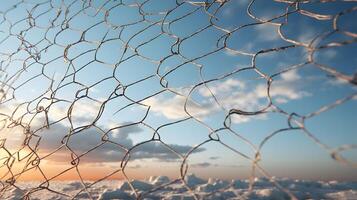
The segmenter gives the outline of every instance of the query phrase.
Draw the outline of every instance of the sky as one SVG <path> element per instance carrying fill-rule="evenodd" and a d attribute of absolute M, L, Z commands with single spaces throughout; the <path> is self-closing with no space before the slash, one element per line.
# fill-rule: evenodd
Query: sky
<path fill-rule="evenodd" d="M 339 31 L 311 43 L 316 36 L 333 31 L 333 17 L 340 12 L 357 6 L 355 2 L 300 3 L 300 12 L 293 12 L 286 18 L 279 18 L 267 23 L 259 23 L 246 13 L 250 1 L 217 1 L 205 9 L 199 1 L 161 1 L 94 1 L 90 4 L 82 1 L 33 1 L 22 3 L 11 1 L 2 2 L 0 29 L 1 86 L 3 95 L 0 106 L 1 126 L 0 138 L 2 142 L 0 154 L 4 163 L 0 168 L 1 181 L 15 176 L 17 180 L 80 179 L 97 180 L 112 174 L 109 178 L 144 178 L 154 175 L 180 176 L 183 160 L 188 162 L 188 173 L 194 173 L 199 176 L 229 179 L 250 177 L 255 156 L 259 147 L 261 158 L 258 165 L 271 176 L 321 180 L 357 180 L 356 171 L 357 154 L 353 148 L 340 152 L 349 164 L 338 162 L 331 157 L 331 151 L 340 147 L 357 144 L 356 129 L 356 84 L 352 83 L 356 73 L 356 27 L 353 21 L 356 17 L 354 11 L 340 16 L 337 21 Z M 285 13 L 288 3 L 259 1 L 251 3 L 251 14 L 263 21 Z M 271 99 L 272 106 L 262 114 L 249 116 L 234 114 L 227 120 L 228 113 L 233 109 L 255 112 L 268 106 Z M 310 114 L 349 96 L 352 97 L 337 106 L 315 115 Z M 325 65 L 350 79 L 349 82 L 321 68 Z M 302 64 L 307 62 L 309 53 L 308 47 L 318 48 L 313 54 L 314 63 Z M 295 46 L 278 51 L 258 52 L 264 50 L 294 45 L 292 41 L 298 41 Z M 270 100 L 267 95 L 267 76 L 273 79 L 270 88 Z M 300 129 L 289 130 L 289 117 L 294 112 L 292 126 Z M 281 129 L 288 129 L 277 134 L 264 142 L 269 135 Z M 305 116 L 304 126 L 305 131 L 301 129 L 301 116 Z M 278 33 L 278 23 L 284 23 L 280 28 L 284 41 Z M 312 17 L 312 13 L 318 13 L 318 19 Z M 256 176 L 266 175 L 257 170 Z M 79 162 L 72 154 L 80 156 Z M 292 5 L 288 11 L 295 11 Z M 125 156 L 129 149 L 130 157 Z"/>

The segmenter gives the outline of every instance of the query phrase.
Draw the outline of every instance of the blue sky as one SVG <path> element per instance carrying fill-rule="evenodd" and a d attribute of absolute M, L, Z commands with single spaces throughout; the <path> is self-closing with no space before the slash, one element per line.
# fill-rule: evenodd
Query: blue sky
<path fill-rule="evenodd" d="M 79 155 L 99 143 L 104 132 L 108 131 L 109 139 L 129 148 L 138 143 L 151 140 L 157 127 L 175 122 L 180 122 L 158 129 L 161 140 L 183 156 L 196 145 L 205 141 L 212 130 L 223 128 L 225 118 L 230 109 L 239 109 L 247 111 L 257 111 L 268 105 L 266 91 L 268 81 L 251 68 L 222 78 L 221 77 L 240 69 L 251 67 L 253 54 L 261 50 L 292 45 L 279 37 L 278 26 L 270 24 L 256 24 L 234 31 L 239 26 L 257 22 L 246 14 L 248 1 L 233 1 L 226 2 L 216 15 L 217 19 L 211 19 L 214 26 L 210 25 L 208 13 L 213 13 L 221 4 L 216 2 L 206 11 L 197 4 L 186 2 L 176 8 L 175 1 L 150 1 L 141 7 L 141 12 L 157 14 L 147 16 L 143 22 L 138 7 L 128 1 L 121 5 L 114 1 L 104 4 L 105 11 L 95 12 L 104 2 L 96 1 L 83 12 L 81 1 L 50 4 L 44 0 L 32 13 L 37 27 L 29 27 L 28 13 L 35 4 L 31 3 L 21 3 L 15 8 L 6 11 L 14 2 L 8 1 L 1 10 L 4 20 L 0 26 L 0 50 L 3 61 L 2 67 L 7 73 L 1 77 L 2 83 L 9 84 L 16 90 L 9 89 L 6 101 L 2 106 L 2 114 L 16 113 L 14 118 L 24 116 L 23 123 L 30 123 L 34 131 L 43 125 L 45 113 L 26 112 L 25 107 L 34 110 L 38 102 L 47 110 L 51 129 L 37 130 L 36 134 L 42 137 L 38 152 L 43 157 L 61 145 L 60 141 L 70 130 L 91 124 L 103 107 L 103 112 L 96 125 L 75 134 L 69 146 Z M 356 85 L 337 79 L 317 67 L 315 63 L 324 64 L 351 78 L 356 72 L 356 48 L 355 37 L 344 34 L 346 32 L 355 33 L 357 28 L 352 21 L 357 15 L 353 12 L 340 17 L 338 23 L 340 30 L 313 47 L 352 40 L 351 44 L 318 50 L 314 54 L 315 64 L 307 64 L 295 69 L 290 67 L 307 61 L 308 49 L 300 45 L 280 51 L 259 54 L 254 62 L 258 70 L 274 79 L 270 90 L 273 104 L 289 114 L 271 112 L 253 116 L 232 116 L 231 128 L 237 135 L 227 130 L 218 132 L 221 141 L 235 151 L 217 142 L 210 141 L 188 157 L 189 171 L 202 175 L 228 178 L 249 177 L 252 163 L 236 153 L 240 152 L 252 158 L 256 153 L 253 147 L 243 141 L 240 136 L 247 139 L 256 147 L 270 134 L 282 128 L 288 128 L 288 115 L 294 113 L 307 116 L 324 106 L 356 93 Z M 334 161 L 328 152 L 319 146 L 301 130 L 289 130 L 272 137 L 261 149 L 262 159 L 259 164 L 273 176 L 287 176 L 296 178 L 356 180 L 355 168 Z M 345 144 L 357 144 L 355 111 L 357 102 L 354 98 L 332 109 L 307 119 L 304 125 L 314 136 L 333 149 Z M 148 171 L 158 165 L 163 166 L 169 175 L 177 174 L 182 160 L 155 142 L 135 148 L 129 170 Z M 288 22 L 282 26 L 281 31 L 286 38 L 308 44 L 314 37 L 332 30 L 332 19 L 320 20 L 296 12 L 289 15 Z M 87 167 L 102 165 L 109 170 L 121 162 L 122 150 L 116 146 L 105 144 L 85 157 L 80 161 Z M 299 4 L 302 10 L 331 16 L 357 5 L 352 2 L 317 3 Z M 269 4 L 263 1 L 256 1 L 251 8 L 255 16 L 265 19 L 284 13 L 287 4 L 277 2 Z M 66 166 L 69 162 L 70 153 L 64 148 L 46 160 Z M 15 153 L 24 136 L 18 129 L 15 140 L 6 145 Z M 348 160 L 357 162 L 354 149 L 342 153 Z M 27 69 L 12 83 L 10 77 L 20 71 L 26 63 Z M 189 97 L 186 110 L 195 118 L 181 121 L 189 116 L 184 112 L 185 97 Z M 42 98 L 52 96 L 61 101 L 51 104 Z M 25 51 L 18 35 L 23 36 L 29 51 Z M 231 31 L 224 48 L 221 38 Z M 11 137 L 10 132 L 5 130 L 1 138 Z M 72 104 L 71 124 L 67 115 Z M 118 129 L 114 128 L 131 123 L 130 127 Z M 48 20 L 53 20 L 58 16 L 51 28 Z M 37 62 L 34 58 L 26 59 L 30 56 L 40 56 Z M 206 86 L 198 84 L 213 79 Z M 281 24 L 284 18 L 272 21 Z M 151 106 L 146 118 L 142 121 L 149 106 Z M 220 106 L 215 102 L 212 94 L 217 98 Z M 142 103 L 131 105 L 131 100 Z M 161 76 L 167 81 L 160 84 Z M 158 95 L 143 99 L 160 91 Z M 164 13 L 170 10 L 169 14 L 164 18 Z M 83 34 L 85 41 L 79 41 Z M 50 86 L 53 92 L 46 92 Z M 173 44 L 180 38 L 178 45 Z M 11 99 L 13 91 L 15 99 Z M 65 28 L 67 22 L 70 28 Z M 180 53 L 175 55 L 171 51 Z"/>

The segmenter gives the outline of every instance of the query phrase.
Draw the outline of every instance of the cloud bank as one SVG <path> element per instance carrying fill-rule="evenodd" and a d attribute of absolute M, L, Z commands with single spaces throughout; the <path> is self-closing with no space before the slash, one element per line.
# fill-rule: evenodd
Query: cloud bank
<path fill-rule="evenodd" d="M 285 192 L 279 189 L 271 182 L 265 178 L 256 178 L 251 193 L 249 190 L 249 180 L 231 180 L 231 181 L 215 179 L 210 179 L 206 180 L 191 174 L 185 177 L 186 184 L 192 189 L 193 193 L 187 190 L 181 181 L 166 186 L 152 192 L 147 192 L 154 188 L 159 187 L 170 182 L 169 178 L 165 176 L 151 177 L 147 180 L 131 180 L 132 185 L 138 193 L 142 193 L 144 199 L 194 199 L 193 194 L 202 199 L 245 199 L 268 200 L 279 200 L 290 199 L 289 195 Z M 76 199 L 96 199 L 100 200 L 119 199 L 137 199 L 128 183 L 124 181 L 112 181 L 106 180 L 93 185 L 87 189 L 88 193 L 83 190 L 84 186 L 80 182 L 72 181 L 57 181 L 51 182 L 50 188 L 57 193 L 46 190 L 42 190 L 31 194 L 31 198 L 50 199 L 69 199 L 73 197 Z M 276 178 L 275 181 L 297 198 L 300 199 L 353 199 L 357 198 L 357 186 L 356 182 L 318 181 L 297 180 L 284 178 Z M 26 192 L 31 189 L 38 186 L 41 182 L 22 182 L 17 184 L 18 188 L 14 188 L 5 192 L 4 199 L 21 199 Z M 69 195 L 68 198 L 61 194 Z M 89 185 L 90 181 L 84 184 Z"/>

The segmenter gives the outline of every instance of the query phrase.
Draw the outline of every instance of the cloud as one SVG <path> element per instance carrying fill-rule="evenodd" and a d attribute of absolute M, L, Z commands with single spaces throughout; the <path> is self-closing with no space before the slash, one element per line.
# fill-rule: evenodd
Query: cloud
<path fill-rule="evenodd" d="M 205 199 L 239 199 L 244 195 L 249 199 L 263 200 L 272 199 L 291 199 L 288 195 L 271 182 L 269 178 L 254 178 L 254 188 L 249 189 L 249 180 L 245 179 L 234 179 L 228 181 L 220 178 L 214 179 L 208 179 L 194 175 L 187 175 L 186 179 L 192 190 Z M 136 199 L 127 182 L 111 180 L 105 180 L 97 184 L 86 183 L 90 193 L 83 192 L 74 197 L 83 188 L 83 184 L 79 181 L 50 181 L 52 190 L 43 190 L 30 194 L 30 199 L 43 199 L 47 200 L 54 199 L 63 199 L 63 193 L 77 199 L 89 199 L 88 193 L 92 199 Z M 357 195 L 357 184 L 353 182 L 295 180 L 290 178 L 274 178 L 274 180 L 291 193 L 298 199 L 356 199 Z M 192 198 L 192 191 L 187 190 L 181 182 L 174 182 L 168 187 L 162 187 L 149 193 L 145 193 L 148 189 L 173 180 L 163 176 L 156 178 L 150 178 L 150 180 L 130 180 L 137 192 L 143 194 L 142 198 L 159 199 L 188 199 Z M 19 182 L 16 186 L 12 186 L 4 192 L 2 199 L 22 199 L 23 195 L 41 185 L 41 182 L 32 181 L 30 182 Z M 164 183 L 159 181 L 164 179 Z"/>
<path fill-rule="evenodd" d="M 75 127 L 80 126 L 91 124 L 94 120 L 100 111 L 101 103 L 95 101 L 89 100 L 79 100 L 74 103 L 72 109 L 70 113 L 70 118 L 72 122 L 72 123 Z M 68 116 L 68 113 L 67 113 L 69 109 L 71 104 L 64 104 L 56 105 L 58 104 L 53 104 L 50 108 L 48 114 L 49 112 L 49 118 L 50 118 L 55 121 Z"/>
<path fill-rule="evenodd" d="M 301 79 L 301 77 L 297 72 L 297 70 L 292 70 L 282 73 L 280 77 L 283 79 L 281 80 L 288 81 L 296 81 Z"/>
<path fill-rule="evenodd" d="M 197 163 L 189 165 L 194 168 L 205 168 L 211 166 L 212 164 L 207 162 L 203 162 L 201 163 Z"/>
<path fill-rule="evenodd" d="M 222 110 L 212 97 L 212 93 L 218 101 L 220 105 L 224 107 L 226 111 L 234 108 L 247 111 L 256 111 L 262 109 L 267 103 L 267 83 L 254 83 L 236 79 L 230 78 L 223 81 L 218 81 L 208 85 L 209 90 L 203 86 L 196 90 L 195 94 L 200 101 L 200 103 L 193 102 L 192 99 L 188 101 L 187 108 L 188 112 L 199 119 L 204 119 Z M 302 89 L 302 84 L 298 84 L 302 79 L 297 70 L 291 70 L 281 74 L 280 78 L 276 78 L 273 82 L 270 89 L 270 94 L 274 102 L 280 104 L 287 103 L 292 100 L 296 100 L 311 95 Z M 158 97 L 153 97 L 145 101 L 144 103 L 151 106 L 151 111 L 156 113 L 169 119 L 180 119 L 188 116 L 184 111 L 184 103 L 187 98 L 177 95 L 172 96 Z M 256 116 L 251 116 L 233 115 L 231 119 L 235 123 L 241 123 L 250 121 L 253 117 L 257 119 L 263 119 L 264 115 Z"/>
<path fill-rule="evenodd" d="M 151 111 L 158 114 L 163 116 L 169 119 L 181 119 L 190 116 L 185 112 L 184 107 L 186 99 L 185 97 L 175 95 L 172 97 L 156 97 L 150 98 L 144 101 L 143 103 L 151 106 Z M 210 109 L 211 105 L 212 104 L 204 104 L 206 105 L 199 104 L 191 100 L 189 100 L 187 104 L 187 111 L 195 117 L 201 118 L 202 117 L 209 115 L 213 110 Z"/>
<path fill-rule="evenodd" d="M 92 127 L 70 135 L 70 129 L 67 119 L 61 122 L 51 125 L 49 129 L 45 129 L 35 133 L 41 137 L 41 142 L 39 148 L 41 152 L 41 156 L 47 155 L 61 146 L 69 136 L 67 146 L 78 155 L 80 155 L 98 145 L 101 145 L 84 157 L 82 162 L 116 162 L 121 160 L 125 152 L 122 148 L 109 142 L 113 142 L 122 146 L 127 149 L 132 148 L 134 143 L 130 136 L 144 130 L 137 124 L 113 130 L 107 135 L 108 142 L 102 145 L 104 135 L 103 131 L 118 126 L 118 124 L 110 123 L 98 127 L 92 126 Z M 187 111 L 195 117 L 202 119 L 209 118 L 210 116 L 222 111 L 213 99 L 210 93 L 212 92 L 220 103 L 227 111 L 233 108 L 251 111 L 260 109 L 266 102 L 266 84 L 250 82 L 243 80 L 230 78 L 223 81 L 219 81 L 209 84 L 210 91 L 206 87 L 201 87 L 196 90 L 194 95 L 199 101 L 199 103 L 189 99 L 187 105 Z M 271 95 L 276 102 L 280 103 L 284 103 L 307 96 L 307 92 L 301 90 L 296 83 L 301 81 L 301 77 L 295 69 L 282 74 L 273 83 L 271 89 Z M 176 120 L 190 116 L 184 110 L 185 97 L 176 95 L 157 96 L 147 99 L 144 103 L 151 106 L 150 111 L 167 118 Z M 163 145 L 157 142 L 150 142 L 133 149 L 131 153 L 131 159 L 155 159 L 169 161 L 179 158 Z M 100 108 L 100 104 L 89 101 L 77 101 L 74 106 L 71 118 L 76 125 L 84 124 L 90 124 L 96 116 Z M 19 126 L 14 128 L 5 128 L 3 132 L 9 133 L 3 136 L 9 140 L 6 143 L 16 149 L 20 148 L 25 138 L 23 131 Z M 64 104 L 59 105 L 53 104 L 50 109 L 49 120 L 55 121 L 67 116 L 68 105 Z M 63 162 L 67 162 L 71 160 L 70 156 L 71 152 L 64 147 L 48 158 L 52 161 Z M 250 116 L 232 115 L 232 123 L 240 123 L 247 122 L 255 118 L 261 119 L 265 116 Z M 180 154 L 185 154 L 191 150 L 193 146 L 169 144 L 169 146 L 176 152 Z M 45 120 L 43 115 L 37 115 L 31 123 L 32 131 L 37 127 L 42 127 Z M 16 106 L 1 106 L 0 112 L 9 115 L 18 107 Z M 28 112 L 22 108 L 18 109 L 19 115 Z M 187 94 L 188 89 L 184 88 L 182 93 Z M 206 149 L 200 148 L 194 152 L 200 152 Z M 127 122 L 126 124 L 130 124 L 133 122 Z"/>
<path fill-rule="evenodd" d="M 297 70 L 291 70 L 286 72 L 285 72 L 280 75 L 281 79 L 273 81 L 270 93 L 272 97 L 274 97 L 277 103 L 286 103 L 290 101 L 291 100 L 295 100 L 312 95 L 308 92 L 303 90 L 301 87 L 303 87 L 302 78 L 298 73 Z"/>
<path fill-rule="evenodd" d="M 112 122 L 102 125 L 91 126 L 90 128 L 81 130 L 73 133 L 67 119 L 59 122 L 50 125 L 49 128 L 44 128 L 34 133 L 40 137 L 32 137 L 30 144 L 35 144 L 38 139 L 41 138 L 38 148 L 38 154 L 43 157 L 55 151 L 55 153 L 44 160 L 54 162 L 69 162 L 72 160 L 71 155 L 72 150 L 76 155 L 80 155 L 88 151 L 91 151 L 81 158 L 81 162 L 97 163 L 100 162 L 116 162 L 121 161 L 126 151 L 118 145 L 120 145 L 126 149 L 132 148 L 135 142 L 129 137 L 143 131 L 139 124 L 131 122 L 126 122 L 119 124 Z M 142 145 L 134 149 L 131 155 L 131 159 L 147 159 L 145 158 L 164 160 L 173 160 L 179 158 L 162 145 L 156 142 L 151 142 Z M 10 148 L 11 152 L 15 152 L 23 147 L 23 143 L 26 137 L 24 133 L 24 128 L 20 126 L 8 127 L 10 121 L 7 119 L 1 134 L 1 139 L 6 139 L 5 147 Z M 73 123 L 78 125 L 84 123 L 89 125 L 97 114 L 100 104 L 83 104 L 79 103 L 73 111 L 74 115 L 72 115 Z M 49 113 L 54 113 L 48 117 L 50 122 L 56 121 L 67 116 L 67 107 L 57 105 L 52 107 Z M 37 115 L 31 122 L 31 131 L 34 131 L 44 126 L 45 119 L 43 115 Z M 191 150 L 191 146 L 171 144 L 170 147 L 180 154 L 184 154 Z M 1 114 L 11 115 L 18 106 L 7 106 L 1 105 L 0 110 Z M 27 113 L 25 109 L 21 108 L 17 111 L 20 113 Z M 195 152 L 200 152 L 206 149 L 200 148 Z M 105 136 L 104 133 L 110 129 L 113 129 Z M 108 141 L 101 145 L 106 138 Z M 98 146 L 95 150 L 91 149 Z"/>
<path fill-rule="evenodd" d="M 212 156 L 208 158 L 211 160 L 216 160 L 220 158 L 221 157 L 216 156 Z"/>
<path fill-rule="evenodd" d="M 244 89 L 246 86 L 246 84 L 242 81 L 235 79 L 228 79 L 218 84 L 215 84 L 214 87 L 210 87 L 211 92 L 214 94 L 222 93 L 226 93 L 230 92 L 235 89 Z M 200 88 L 199 92 L 202 96 L 207 97 L 211 96 L 211 93 L 205 88 Z"/>
<path fill-rule="evenodd" d="M 61 146 L 64 141 L 65 143 L 68 136 L 70 137 L 67 144 L 70 149 L 78 155 L 80 155 L 88 151 L 102 142 L 102 138 L 104 134 L 98 129 L 93 127 L 88 129 L 83 130 L 77 133 L 69 135 L 71 129 L 63 124 L 57 123 L 59 124 L 52 125 L 49 129 L 45 129 L 38 133 L 41 137 L 41 142 L 39 148 L 40 153 L 41 151 L 41 156 L 43 156 L 50 153 Z M 84 158 L 88 162 L 105 162 L 116 161 L 120 160 L 120 156 L 125 152 L 120 147 L 115 145 L 111 145 L 108 143 L 97 148 L 97 149 L 90 153 Z M 134 125 L 118 130 L 120 131 L 108 133 L 108 139 L 121 145 L 128 148 L 132 146 L 133 144 L 132 140 L 127 136 L 140 132 L 142 129 L 138 125 Z M 64 146 L 60 151 L 56 152 L 53 156 L 49 157 L 49 161 L 58 162 L 69 162 L 71 153 Z"/>
<path fill-rule="evenodd" d="M 139 146 L 133 153 L 131 157 L 134 159 L 138 159 L 153 158 L 166 161 L 167 161 L 179 158 L 178 157 L 177 155 L 173 153 L 163 145 L 157 142 L 150 142 Z M 170 148 L 174 150 L 177 153 L 181 154 L 185 154 L 189 152 L 193 147 L 191 146 L 185 145 L 169 144 Z M 199 148 L 194 151 L 194 153 L 196 153 L 201 152 L 205 150 L 204 148 Z"/>
<path fill-rule="evenodd" d="M 70 149 L 78 155 L 80 155 L 90 150 L 95 147 L 103 141 L 102 138 L 104 134 L 100 132 L 98 128 L 90 128 L 81 131 L 70 136 L 70 138 L 67 144 Z M 178 159 L 178 156 L 170 151 L 163 145 L 157 142 L 151 142 L 142 144 L 132 150 L 130 157 L 132 160 L 139 159 L 155 159 L 167 161 L 171 160 Z M 41 156 L 43 156 L 50 153 L 61 146 L 63 140 L 69 134 L 69 127 L 67 127 L 62 124 L 55 124 L 50 129 L 46 129 L 40 133 L 42 138 L 39 148 L 42 153 Z M 92 163 L 99 162 L 117 162 L 122 160 L 125 153 L 123 149 L 108 142 L 107 143 L 98 147 L 85 156 L 83 161 Z M 136 124 L 127 127 L 121 128 L 114 132 L 110 132 L 108 135 L 108 141 L 121 145 L 127 149 L 132 148 L 134 144 L 132 140 L 129 136 L 144 130 Z M 71 162 L 70 156 L 71 152 L 64 148 L 48 158 L 53 162 Z M 185 145 L 169 144 L 170 147 L 179 154 L 184 154 L 190 151 L 194 147 Z M 206 150 L 203 148 L 199 148 L 195 153 Z"/>
<path fill-rule="evenodd" d="M 269 24 L 260 24 L 255 26 L 254 27 L 257 32 L 258 30 L 258 39 L 265 41 L 275 41 L 280 39 L 280 37 L 278 33 L 278 26 L 273 25 Z"/>

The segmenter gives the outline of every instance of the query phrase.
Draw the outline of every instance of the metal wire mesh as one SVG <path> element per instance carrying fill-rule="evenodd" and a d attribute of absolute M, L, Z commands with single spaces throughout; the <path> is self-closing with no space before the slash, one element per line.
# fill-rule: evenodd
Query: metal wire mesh
<path fill-rule="evenodd" d="M 348 8 L 333 14 L 323 14 L 304 9 L 305 5 L 314 6 L 334 2 L 330 0 L 312 1 L 274 0 L 282 7 L 280 14 L 266 18 L 256 13 L 254 9 L 256 4 L 262 2 L 253 0 L 246 3 L 246 12 L 252 22 L 239 25 L 224 26 L 219 20 L 222 10 L 240 2 L 232 0 L 198 1 L 171 1 L 171 7 L 149 10 L 151 4 L 161 4 L 155 0 L 136 1 L 93 1 L 89 0 L 73 1 L 30 1 L 24 0 L 17 2 L 11 2 L 11 6 L 1 10 L 1 90 L 1 167 L 1 195 L 15 187 L 23 174 L 35 169 L 45 181 L 37 187 L 28 189 L 22 198 L 30 199 L 32 194 L 45 190 L 72 199 L 78 198 L 78 194 L 85 193 L 91 198 L 88 188 L 119 173 L 128 181 L 137 199 L 142 199 L 146 195 L 161 189 L 173 183 L 182 182 L 195 199 L 202 198 L 184 182 L 189 166 L 187 161 L 193 153 L 207 143 L 216 143 L 250 161 L 252 170 L 250 188 L 254 188 L 254 179 L 257 171 L 267 177 L 280 189 L 286 192 L 291 198 L 295 198 L 291 192 L 278 184 L 260 164 L 262 147 L 277 134 L 291 130 L 301 130 L 317 145 L 324 149 L 336 161 L 353 166 L 357 164 L 344 158 L 340 153 L 357 147 L 355 145 L 345 145 L 338 148 L 333 148 L 325 144 L 305 127 L 305 122 L 329 110 L 357 97 L 355 92 L 308 114 L 302 115 L 282 109 L 273 99 L 270 91 L 279 76 L 303 68 L 315 68 L 339 81 L 346 82 L 351 89 L 357 85 L 356 76 L 342 72 L 335 67 L 321 63 L 314 58 L 319 51 L 353 44 L 356 42 L 357 34 L 347 30 L 339 23 L 341 17 L 357 11 L 357 6 L 351 1 L 345 1 Z M 151 142 L 158 142 L 175 155 L 180 162 L 180 178 L 169 183 L 144 193 L 138 193 L 130 183 L 130 178 L 126 174 L 127 164 L 131 162 L 132 150 Z M 252 110 L 224 106 L 209 85 L 248 72 L 255 74 L 254 80 L 265 80 L 267 105 Z M 267 113 L 275 113 L 285 118 L 289 126 L 273 131 L 257 147 L 231 127 L 233 116 L 259 117 Z M 81 169 L 81 159 L 107 144 L 115 145 L 119 152 L 123 152 L 119 167 L 108 174 L 90 184 L 85 183 Z M 190 120 L 207 128 L 207 139 L 185 152 L 181 152 L 161 139 L 160 134 L 162 129 L 182 123 Z M 243 30 L 261 25 L 272 27 L 283 43 L 274 47 L 255 50 L 235 48 L 231 38 Z M 153 126 L 146 119 L 155 106 L 146 104 L 147 100 L 165 93 L 185 99 L 181 109 L 185 116 L 180 119 L 175 118 L 171 122 Z M 215 102 L 226 115 L 220 127 L 214 127 L 188 108 L 194 101 L 194 93 L 202 87 L 209 91 L 207 98 L 213 98 Z M 302 41 L 285 34 L 284 27 L 288 26 L 292 15 L 304 16 L 316 21 L 329 21 L 331 25 L 328 30 L 323 30 L 310 41 Z M 218 76 L 207 78 L 203 75 L 206 66 L 200 60 L 228 51 L 231 57 L 243 56 L 251 61 L 250 66 L 240 66 Z M 301 57 L 302 61 L 270 74 L 265 72 L 257 63 L 257 58 L 276 52 L 284 52 L 292 49 L 303 49 L 307 56 Z M 103 129 L 97 122 L 104 118 L 106 106 L 120 98 L 128 102 L 115 106 L 117 114 L 132 106 L 137 106 L 145 110 L 144 115 L 140 120 L 113 125 L 110 129 Z M 144 76 L 135 81 L 127 82 L 118 77 L 118 72 L 124 64 L 134 58 L 138 58 L 155 66 L 155 72 Z M 120 140 L 113 140 L 111 135 L 114 131 L 124 129 L 136 125 L 143 126 L 150 130 L 151 140 L 146 140 L 129 147 L 122 144 Z M 74 196 L 53 190 L 49 186 L 51 182 L 70 170 L 75 170 L 84 187 Z M 195 66 L 200 76 L 200 82 L 190 85 L 189 90 L 171 86 L 169 77 L 173 76 L 187 64 Z M 192 42 L 191 38 L 204 37 L 207 30 L 217 33 L 216 46 L 208 51 L 192 56 L 185 53 L 184 44 Z M 66 169 L 60 170 L 54 175 L 48 176 L 41 164 L 57 153 L 66 150 L 69 161 Z M 76 151 L 73 142 L 73 137 L 93 128 L 101 135 L 96 144 L 81 152 Z M 68 130 L 57 142 L 52 142 L 52 151 L 40 153 L 42 143 L 46 143 L 44 131 L 51 135 L 51 127 L 64 122 L 68 124 Z M 255 156 L 247 155 L 221 140 L 217 133 L 227 131 L 254 148 Z M 185 35 L 174 30 L 173 26 L 182 21 L 190 26 L 186 19 L 200 12 L 204 13 L 205 21 L 201 22 L 202 26 Z M 87 100 L 98 109 L 90 123 L 77 123 L 75 113 L 87 114 L 84 107 L 75 108 L 81 100 Z M 146 90 L 141 84 L 151 84 L 147 81 L 157 82 L 161 88 L 144 97 L 134 98 L 129 91 L 136 87 Z M 151 47 L 159 37 L 171 42 L 158 44 L 169 48 L 169 53 L 159 58 L 145 51 L 145 47 Z M 112 63 L 103 54 L 109 53 L 111 49 L 101 50 L 109 42 L 116 42 L 122 48 Z M 115 87 L 105 89 L 108 95 L 100 98 L 92 96 L 92 89 L 108 81 L 114 82 Z M 103 79 L 92 65 L 105 65 L 110 72 Z M 21 144 L 18 148 L 9 143 L 15 132 L 21 132 L 19 139 Z M 163 63 L 174 57 L 181 61 L 166 69 Z M 122 12 L 122 22 L 113 22 L 120 17 L 111 18 L 114 12 Z M 52 65 L 65 71 L 60 75 L 51 72 Z M 81 74 L 89 67 L 87 75 L 91 81 L 86 83 Z M 141 63 L 133 61 L 138 71 L 146 67 Z M 337 34 L 344 35 L 344 40 L 330 39 Z M 139 14 L 141 18 L 129 17 L 132 10 Z M 65 113 L 62 117 L 53 117 L 59 112 Z M 74 22 L 78 18 L 88 20 Z M 104 35 L 96 32 L 103 29 Z M 32 86 L 36 91 L 31 94 Z M 156 27 L 158 31 L 149 31 Z M 68 94 L 74 98 L 65 98 Z M 66 105 L 59 109 L 57 105 Z"/>

